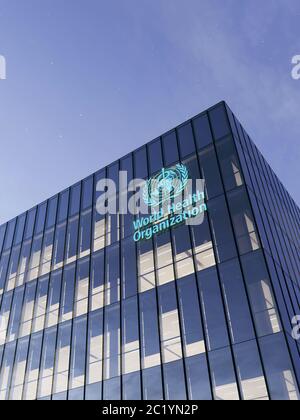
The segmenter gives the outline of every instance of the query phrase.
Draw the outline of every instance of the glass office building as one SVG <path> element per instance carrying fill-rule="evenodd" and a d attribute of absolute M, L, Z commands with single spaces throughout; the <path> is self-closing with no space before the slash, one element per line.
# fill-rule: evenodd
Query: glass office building
<path fill-rule="evenodd" d="M 131 400 L 189 399 L 194 400 L 236 400 L 299 399 L 300 371 L 300 343 L 292 338 L 292 318 L 300 313 L 300 210 L 226 104 L 222 102 L 204 112 L 5 224 L 0 227 L 0 399 L 72 400 L 76 399 Z M 179 225 L 149 239 L 137 242 L 133 240 L 133 216 L 117 214 L 99 215 L 95 208 L 97 197 L 95 185 L 104 177 L 118 181 L 119 170 L 128 171 L 128 178 L 147 178 L 179 162 L 185 164 L 192 178 L 204 178 L 207 209 L 203 224 L 196 226 Z"/>

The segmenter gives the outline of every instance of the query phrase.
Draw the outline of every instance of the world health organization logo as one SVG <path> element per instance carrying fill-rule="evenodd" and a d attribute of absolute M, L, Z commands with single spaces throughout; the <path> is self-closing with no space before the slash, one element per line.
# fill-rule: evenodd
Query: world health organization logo
<path fill-rule="evenodd" d="M 148 205 L 152 207 L 157 206 L 162 203 L 170 200 L 180 195 L 185 188 L 188 182 L 188 170 L 185 165 L 177 164 L 175 168 L 171 169 L 167 169 L 163 168 L 157 175 L 149 179 L 146 183 L 143 190 L 143 196 L 144 202 Z"/>

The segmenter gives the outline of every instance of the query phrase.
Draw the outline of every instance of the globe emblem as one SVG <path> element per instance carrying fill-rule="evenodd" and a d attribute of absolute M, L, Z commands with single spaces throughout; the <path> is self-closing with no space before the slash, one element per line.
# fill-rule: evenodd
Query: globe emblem
<path fill-rule="evenodd" d="M 178 196 L 185 188 L 188 181 L 188 171 L 185 165 L 177 164 L 175 168 L 171 168 L 167 169 L 163 168 L 157 175 L 149 179 L 146 183 L 143 190 L 143 198 L 145 203 L 150 206 L 157 206 L 162 203 Z"/>

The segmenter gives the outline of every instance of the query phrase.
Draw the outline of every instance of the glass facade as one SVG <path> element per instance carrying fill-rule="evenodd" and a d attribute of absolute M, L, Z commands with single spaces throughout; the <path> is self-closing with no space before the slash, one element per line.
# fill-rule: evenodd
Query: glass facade
<path fill-rule="evenodd" d="M 292 338 L 292 318 L 300 313 L 300 210 L 226 104 L 222 102 L 0 227 L 0 399 L 79 400 L 173 400 L 238 400 L 299 399 L 300 369 L 300 343 Z M 204 178 L 208 210 L 203 223 L 197 226 L 181 225 L 145 241 L 133 242 L 133 215 L 98 215 L 96 183 L 106 177 L 118 181 L 119 170 L 127 171 L 128 179 L 139 178 L 147 179 L 160 170 L 179 162 L 187 166 L 191 178 Z M 116 197 L 123 195 L 122 187 L 117 187 Z"/>

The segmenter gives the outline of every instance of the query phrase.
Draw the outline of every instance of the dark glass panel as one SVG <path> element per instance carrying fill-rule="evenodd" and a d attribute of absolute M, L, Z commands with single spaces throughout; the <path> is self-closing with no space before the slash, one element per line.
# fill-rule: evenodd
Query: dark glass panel
<path fill-rule="evenodd" d="M 104 381 L 103 392 L 103 400 L 121 400 L 121 379 L 120 377 L 116 377 L 109 380 Z"/>
<path fill-rule="evenodd" d="M 58 196 L 56 196 L 54 197 L 48 201 L 48 206 L 46 224 L 46 229 L 48 229 L 55 225 L 57 210 L 58 200 Z"/>
<path fill-rule="evenodd" d="M 218 278 L 217 272 L 215 268 L 209 268 L 198 273 L 198 284 L 201 300 L 203 315 L 203 319 L 205 326 L 205 330 L 207 337 L 208 350 L 211 350 L 227 346 L 229 345 L 229 340 L 227 330 L 222 298 Z"/>
<path fill-rule="evenodd" d="M 224 263 L 219 266 L 222 287 L 226 305 L 226 311 L 228 318 L 232 342 L 235 343 L 246 341 L 255 338 L 253 326 L 242 275 L 238 261 L 234 259 Z"/>
<path fill-rule="evenodd" d="M 163 163 L 161 145 L 160 141 L 159 139 L 154 142 L 148 145 L 149 162 L 150 170 L 150 174 L 152 175 L 157 172 L 160 171 L 163 166 Z"/>
<path fill-rule="evenodd" d="M 214 148 L 211 146 L 199 152 L 199 159 L 202 176 L 204 180 L 205 184 L 206 197 L 209 199 L 218 196 L 223 193 L 223 189 L 220 175 L 218 165 Z"/>
<path fill-rule="evenodd" d="M 164 376 L 165 394 L 166 400 L 187 400 L 185 381 L 183 367 L 183 363 L 181 359 L 175 362 L 169 363 L 163 365 Z"/>
<path fill-rule="evenodd" d="M 145 146 L 134 153 L 134 160 L 135 174 L 135 178 L 140 178 L 144 179 L 148 177 L 147 162 L 147 151 Z"/>
<path fill-rule="evenodd" d="M 137 372 L 132 373 L 124 375 L 123 375 L 122 379 L 123 383 L 123 400 L 141 400 L 141 375 L 139 371 Z"/>
<path fill-rule="evenodd" d="M 38 207 L 36 223 L 35 228 L 35 235 L 40 234 L 44 229 L 46 215 L 47 207 L 47 202 L 45 202 L 38 206 Z"/>
<path fill-rule="evenodd" d="M 267 382 L 269 387 L 270 395 L 271 399 L 276 400 L 299 400 L 300 396 L 293 368 L 291 362 L 286 343 L 283 334 L 274 334 L 261 338 L 259 341 L 261 349 L 263 361 L 266 373 Z"/>
<path fill-rule="evenodd" d="M 208 353 L 210 365 L 211 375 L 213 379 L 213 394 L 215 400 L 239 400 L 238 388 L 237 387 L 235 374 L 232 360 L 232 356 L 229 348 L 226 348 L 217 350 Z"/>
<path fill-rule="evenodd" d="M 212 129 L 215 140 L 216 140 L 225 136 L 229 134 L 230 132 L 230 128 L 227 116 L 224 105 L 223 104 L 209 111 L 209 116 L 211 121 Z"/>
<path fill-rule="evenodd" d="M 195 145 L 193 135 L 192 127 L 190 123 L 188 123 L 181 126 L 177 129 L 180 152 L 181 159 L 182 158 L 191 154 L 195 152 Z"/>
<path fill-rule="evenodd" d="M 168 166 L 178 161 L 179 159 L 179 155 L 177 146 L 177 142 L 175 130 L 162 137 L 162 142 L 164 154 L 165 165 Z"/>
<path fill-rule="evenodd" d="M 163 398 L 162 378 L 162 374 L 161 370 L 162 368 L 160 365 L 155 367 L 149 368 L 142 371 L 143 379 L 143 400 L 162 400 Z"/>
<path fill-rule="evenodd" d="M 71 196 L 69 212 L 69 216 L 73 216 L 78 213 L 79 213 L 80 207 L 81 188 L 81 184 L 79 183 L 78 183 L 71 188 Z"/>
<path fill-rule="evenodd" d="M 63 221 L 67 218 L 68 212 L 69 194 L 69 190 L 66 190 L 60 194 L 59 199 L 58 221 L 58 223 Z"/>
<path fill-rule="evenodd" d="M 206 356 L 205 354 L 202 354 L 187 358 L 185 362 L 186 366 L 188 387 L 188 392 L 189 400 L 212 400 L 212 396 L 209 377 Z"/>
<path fill-rule="evenodd" d="M 193 124 L 195 136 L 197 147 L 199 149 L 201 149 L 208 145 L 212 143 L 213 140 L 207 113 L 194 119 L 193 120 Z"/>

